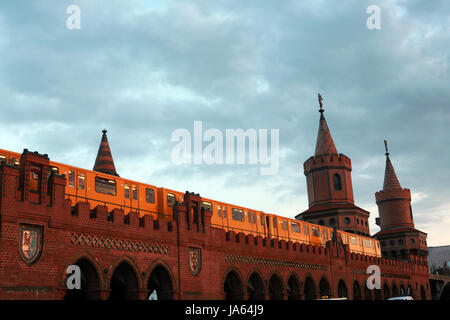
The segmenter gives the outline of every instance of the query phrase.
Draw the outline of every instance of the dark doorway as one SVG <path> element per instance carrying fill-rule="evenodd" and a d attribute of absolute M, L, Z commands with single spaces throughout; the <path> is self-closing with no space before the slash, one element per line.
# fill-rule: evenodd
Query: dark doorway
<path fill-rule="evenodd" d="M 389 286 L 385 283 L 383 289 L 384 299 L 386 300 L 390 298 L 391 297 L 390 294 Z"/>
<path fill-rule="evenodd" d="M 319 292 L 320 298 L 330 298 L 331 296 L 331 289 L 328 281 L 326 278 L 322 278 L 320 281 L 319 286 Z"/>
<path fill-rule="evenodd" d="M 270 278 L 269 283 L 269 289 L 270 299 L 273 300 L 283 300 L 284 296 L 283 295 L 283 285 L 281 280 L 279 276 L 275 274 Z"/>
<path fill-rule="evenodd" d="M 112 300 L 138 300 L 138 284 L 136 275 L 131 266 L 126 262 L 122 262 L 115 270 L 112 276 L 110 286 L 111 291 L 109 299 Z"/>
<path fill-rule="evenodd" d="M 167 270 L 162 266 L 160 265 L 154 268 L 149 278 L 148 285 L 149 295 L 152 295 L 155 290 L 157 300 L 172 300 L 173 296 L 173 290 L 171 278 Z"/>
<path fill-rule="evenodd" d="M 253 273 L 250 277 L 248 281 L 247 287 L 248 299 L 251 300 L 264 300 L 265 298 L 265 293 L 263 280 L 261 278 L 258 273 Z"/>
<path fill-rule="evenodd" d="M 81 274 L 81 289 L 67 289 L 66 293 L 64 297 L 65 300 L 98 300 L 100 291 L 98 274 L 96 270 L 92 264 L 86 258 L 82 258 L 74 264 L 80 268 Z"/>
<path fill-rule="evenodd" d="M 354 281 L 353 286 L 353 299 L 356 300 L 362 300 L 361 289 L 361 288 L 358 282 L 356 281 Z"/>
<path fill-rule="evenodd" d="M 399 296 L 398 289 L 395 283 L 394 285 L 393 283 L 392 288 L 392 297 L 395 297 Z"/>
<path fill-rule="evenodd" d="M 305 280 L 304 289 L 304 293 L 306 301 L 307 300 L 311 300 L 316 299 L 317 295 L 316 285 L 311 277 L 307 277 Z"/>
<path fill-rule="evenodd" d="M 229 272 L 226 278 L 224 283 L 224 287 L 225 299 L 228 300 L 242 300 L 243 298 L 243 287 L 241 279 L 235 271 L 230 271 L 232 272 Z"/>
<path fill-rule="evenodd" d="M 298 279 L 293 275 L 289 278 L 287 288 L 288 299 L 291 300 L 300 300 L 301 296 L 301 294 L 300 285 Z"/>
<path fill-rule="evenodd" d="M 370 290 L 367 286 L 367 284 L 365 284 L 364 289 L 365 287 L 364 292 L 364 296 L 365 300 L 373 300 L 373 296 L 372 291 L 374 290 Z"/>
<path fill-rule="evenodd" d="M 340 280 L 338 286 L 338 297 L 341 298 L 345 297 L 348 298 L 348 292 L 347 287 L 344 281 L 342 280 Z"/>

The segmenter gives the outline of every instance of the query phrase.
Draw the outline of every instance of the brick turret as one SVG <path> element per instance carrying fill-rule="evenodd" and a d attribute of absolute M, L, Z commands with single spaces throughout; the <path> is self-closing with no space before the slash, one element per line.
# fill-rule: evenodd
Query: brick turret
<path fill-rule="evenodd" d="M 306 160 L 303 166 L 307 182 L 309 205 L 308 210 L 296 216 L 297 219 L 337 228 L 358 234 L 369 235 L 370 233 L 368 224 L 369 212 L 366 211 L 354 205 L 354 200 L 351 173 L 352 167 L 350 158 L 343 154 L 339 154 L 333 140 L 325 118 L 323 114 L 322 99 L 319 94 L 320 114 L 319 127 L 315 151 L 315 155 Z"/>
<path fill-rule="evenodd" d="M 386 154 L 386 162 L 383 189 L 375 194 L 376 202 L 378 206 L 379 216 L 375 222 L 382 228 L 374 237 L 380 240 L 383 255 L 387 256 L 404 258 L 410 253 L 418 255 L 427 255 L 428 251 L 426 243 L 426 234 L 420 231 L 415 229 L 411 205 L 411 195 L 410 190 L 406 188 L 402 188 L 396 174 L 390 159 L 386 141 L 385 140 Z"/>

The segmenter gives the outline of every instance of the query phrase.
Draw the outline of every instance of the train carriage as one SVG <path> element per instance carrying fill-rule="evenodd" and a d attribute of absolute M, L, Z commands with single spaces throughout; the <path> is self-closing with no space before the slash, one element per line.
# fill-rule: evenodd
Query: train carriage
<path fill-rule="evenodd" d="M 166 217 L 170 222 L 173 218 L 173 208 L 176 201 L 183 202 L 184 193 L 174 190 L 146 184 L 123 178 L 118 176 L 80 168 L 50 161 L 51 170 L 66 176 L 66 185 L 65 189 L 66 197 L 74 203 L 81 201 L 87 201 L 94 207 L 98 205 L 107 206 L 109 210 L 116 208 L 123 209 L 125 214 L 132 212 L 138 212 L 140 216 L 151 214 L 155 220 L 162 216 Z M 230 231 L 241 232 L 252 235 L 321 246 L 325 246 L 327 241 L 333 240 L 334 232 L 331 228 L 302 221 L 288 218 L 206 198 L 202 198 L 202 203 L 198 204 L 212 213 L 211 223 L 212 227 Z M 351 252 L 361 253 L 381 257 L 379 242 L 372 238 L 338 230 L 339 237 L 344 244 L 348 245 Z M 5 162 L 12 165 L 19 165 L 21 154 L 0 149 L 0 163 Z M 32 172 L 31 180 L 36 181 L 36 185 L 31 184 L 31 188 L 38 188 L 36 176 Z"/>

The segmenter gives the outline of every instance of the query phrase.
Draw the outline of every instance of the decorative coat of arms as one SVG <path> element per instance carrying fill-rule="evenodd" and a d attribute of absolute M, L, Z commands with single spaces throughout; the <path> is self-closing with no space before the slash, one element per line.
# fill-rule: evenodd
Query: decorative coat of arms
<path fill-rule="evenodd" d="M 30 264 L 35 262 L 40 256 L 42 249 L 42 235 L 43 237 L 42 227 L 38 226 L 22 225 L 20 229 L 19 250 L 21 256 L 26 262 Z"/>
<path fill-rule="evenodd" d="M 190 270 L 193 275 L 197 275 L 200 272 L 201 268 L 201 249 L 199 248 L 189 247 L 188 250 L 188 261 Z"/>

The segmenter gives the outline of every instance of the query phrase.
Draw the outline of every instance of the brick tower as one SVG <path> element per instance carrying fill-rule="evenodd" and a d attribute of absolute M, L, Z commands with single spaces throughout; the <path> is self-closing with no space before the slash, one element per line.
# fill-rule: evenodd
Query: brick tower
<path fill-rule="evenodd" d="M 112 175 L 119 176 L 116 171 L 114 163 L 106 134 L 108 130 L 103 130 L 102 133 L 103 133 L 101 141 L 93 170 L 95 171 L 104 173 Z"/>
<path fill-rule="evenodd" d="M 309 209 L 296 216 L 296 219 L 302 220 L 343 230 L 357 234 L 369 236 L 370 234 L 368 222 L 369 212 L 362 209 L 354 205 L 353 190 L 351 176 L 351 160 L 343 154 L 338 153 L 323 113 L 322 102 L 322 98 L 319 93 L 320 115 L 319 128 L 316 145 L 315 155 L 306 160 L 304 164 L 304 173 L 306 177 L 309 203 Z"/>
<path fill-rule="evenodd" d="M 383 189 L 375 194 L 376 202 L 378 206 L 379 216 L 376 220 L 377 225 L 381 227 L 380 231 L 373 236 L 380 241 L 383 256 L 390 257 L 396 257 L 401 259 L 405 259 L 411 254 L 427 256 L 428 252 L 426 241 L 427 234 L 415 229 L 411 205 L 411 197 L 410 190 L 406 188 L 402 188 L 400 184 L 390 160 L 386 141 L 385 139 L 386 157 L 386 161 L 384 182 Z"/>

